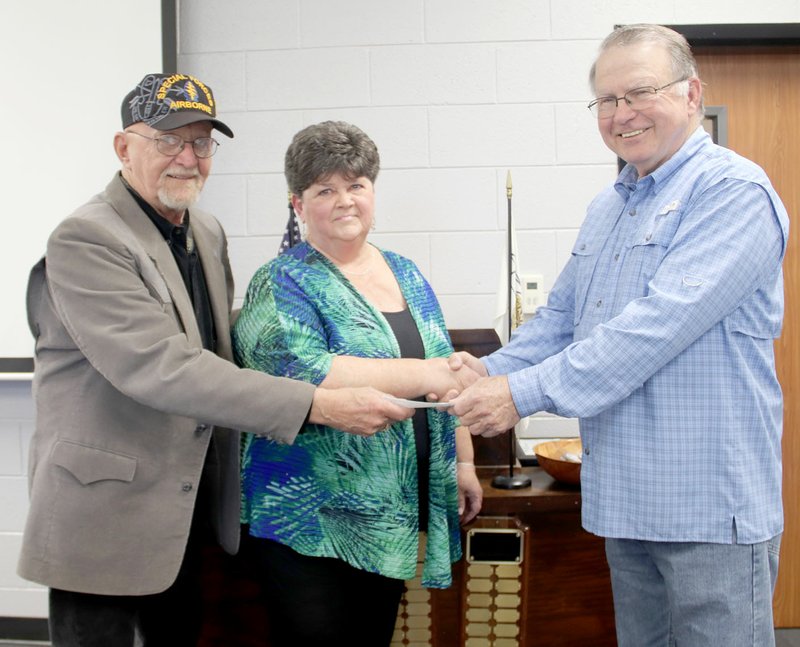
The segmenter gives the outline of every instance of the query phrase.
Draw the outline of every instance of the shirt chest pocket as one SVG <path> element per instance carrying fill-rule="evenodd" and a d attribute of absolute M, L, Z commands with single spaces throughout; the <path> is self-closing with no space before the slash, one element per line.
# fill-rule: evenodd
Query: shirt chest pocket
<path fill-rule="evenodd" d="M 668 251 L 672 243 L 681 220 L 681 212 L 676 210 L 670 210 L 660 212 L 644 218 L 640 224 L 626 244 L 625 273 L 630 277 L 637 276 L 642 289 L 640 293 L 644 295 L 647 284 L 651 281 Z"/>
<path fill-rule="evenodd" d="M 574 326 L 578 325 L 582 318 L 588 292 L 598 259 L 599 245 L 596 238 L 586 235 L 580 234 L 572 250 L 572 262 L 574 266 L 575 276 Z"/>

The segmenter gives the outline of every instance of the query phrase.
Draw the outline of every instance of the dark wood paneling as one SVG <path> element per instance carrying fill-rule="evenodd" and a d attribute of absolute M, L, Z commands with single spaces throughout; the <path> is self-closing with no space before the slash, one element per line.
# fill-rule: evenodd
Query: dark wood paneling
<path fill-rule="evenodd" d="M 449 331 L 455 351 L 466 351 L 476 357 L 482 357 L 490 354 L 501 347 L 500 339 L 494 329 L 451 329 Z M 473 437 L 475 456 L 474 461 L 476 465 L 485 466 L 503 466 L 509 464 L 511 434 L 507 433 L 493 438 Z"/>

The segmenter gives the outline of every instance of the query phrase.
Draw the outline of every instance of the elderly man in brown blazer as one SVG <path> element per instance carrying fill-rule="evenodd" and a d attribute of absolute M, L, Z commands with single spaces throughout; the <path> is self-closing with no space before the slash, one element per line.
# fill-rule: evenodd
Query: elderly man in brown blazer
<path fill-rule="evenodd" d="M 233 288 L 224 232 L 215 218 L 192 207 L 209 173 L 216 147 L 212 129 L 233 138 L 232 129 L 216 118 L 216 105 L 210 87 L 185 74 L 150 74 L 126 96 L 122 105 L 122 130 L 113 137 L 122 168 L 104 190 L 63 221 L 49 238 L 45 257 L 32 269 L 28 291 L 28 319 L 36 341 L 34 387 L 37 420 L 30 453 L 30 507 L 19 565 L 20 576 L 50 587 L 50 631 L 54 646 L 130 647 L 136 637 L 148 647 L 196 645 L 200 622 L 199 556 L 205 533 L 212 531 L 225 550 L 236 552 L 239 540 L 239 434 L 226 427 L 260 434 L 291 443 L 306 419 L 365 436 L 412 413 L 373 389 L 328 390 L 235 367 L 232 363 L 229 333 Z"/>

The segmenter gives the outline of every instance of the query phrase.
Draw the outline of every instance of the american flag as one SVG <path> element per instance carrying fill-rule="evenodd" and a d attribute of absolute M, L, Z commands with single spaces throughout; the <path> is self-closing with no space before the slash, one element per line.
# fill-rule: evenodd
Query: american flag
<path fill-rule="evenodd" d="M 278 255 L 282 254 L 290 248 L 300 243 L 302 239 L 297 218 L 291 203 L 291 195 L 290 193 L 288 206 L 289 212 L 289 216 L 284 234 L 281 241 L 278 252 Z"/>

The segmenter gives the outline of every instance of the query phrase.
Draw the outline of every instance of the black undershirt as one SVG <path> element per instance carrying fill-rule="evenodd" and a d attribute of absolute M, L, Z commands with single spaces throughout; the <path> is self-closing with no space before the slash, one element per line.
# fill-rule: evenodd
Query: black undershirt
<path fill-rule="evenodd" d="M 429 457 L 430 453 L 429 438 L 429 430 L 426 409 L 416 409 L 412 421 L 414 430 L 418 473 L 419 511 L 419 525 L 420 531 L 427 531 L 429 512 Z M 402 358 L 413 358 L 424 359 L 425 355 L 423 343 L 416 324 L 408 309 L 398 312 L 382 312 L 391 327 L 397 340 Z M 424 401 L 424 397 L 419 397 L 418 400 Z"/>

